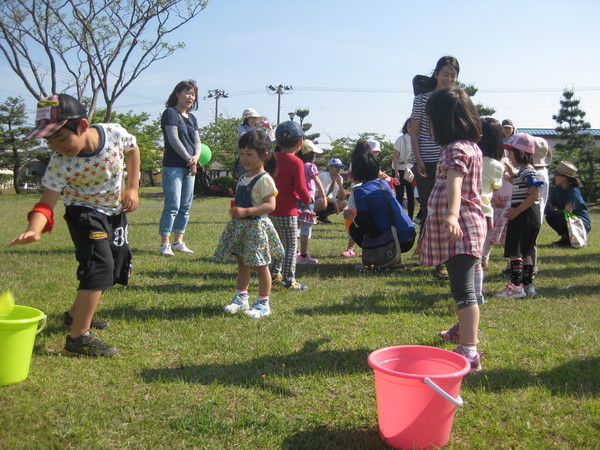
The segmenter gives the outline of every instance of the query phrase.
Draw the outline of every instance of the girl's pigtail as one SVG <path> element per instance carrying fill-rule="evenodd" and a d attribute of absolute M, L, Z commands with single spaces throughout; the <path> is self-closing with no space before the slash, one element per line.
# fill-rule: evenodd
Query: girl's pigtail
<path fill-rule="evenodd" d="M 275 176 L 277 167 L 277 159 L 275 156 L 273 151 L 269 151 L 268 156 L 264 163 L 264 168 L 266 172 L 267 172 L 273 177 Z"/>

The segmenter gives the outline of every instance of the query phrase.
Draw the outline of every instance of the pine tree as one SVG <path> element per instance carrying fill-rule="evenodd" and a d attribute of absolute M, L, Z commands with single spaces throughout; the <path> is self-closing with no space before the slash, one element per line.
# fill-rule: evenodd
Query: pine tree
<path fill-rule="evenodd" d="M 304 123 L 304 119 L 309 115 L 311 109 L 305 108 L 299 108 L 295 110 L 295 115 L 299 117 L 300 123 L 303 130 L 306 136 L 306 138 L 312 140 L 315 144 L 319 144 L 317 140 L 320 136 L 320 133 L 306 134 L 306 133 L 313 125 L 309 123 Z"/>

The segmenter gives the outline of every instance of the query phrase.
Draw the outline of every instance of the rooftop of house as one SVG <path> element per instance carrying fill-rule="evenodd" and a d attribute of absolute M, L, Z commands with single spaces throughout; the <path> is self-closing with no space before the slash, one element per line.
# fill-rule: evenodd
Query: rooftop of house
<path fill-rule="evenodd" d="M 517 128 L 515 132 L 523 133 L 527 133 L 535 136 L 558 137 L 557 131 L 553 128 Z M 585 130 L 591 133 L 594 138 L 600 138 L 600 129 L 589 129 Z"/>

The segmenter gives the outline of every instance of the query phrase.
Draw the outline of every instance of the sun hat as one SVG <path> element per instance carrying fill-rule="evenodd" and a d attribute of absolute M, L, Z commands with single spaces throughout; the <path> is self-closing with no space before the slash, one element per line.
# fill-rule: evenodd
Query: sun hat
<path fill-rule="evenodd" d="M 511 119 L 506 119 L 502 121 L 502 127 L 511 127 L 513 130 L 514 132 L 515 128 L 513 122 Z"/>
<path fill-rule="evenodd" d="M 288 121 L 280 123 L 277 127 L 275 132 L 276 138 L 281 138 L 290 137 L 295 138 L 304 137 L 303 130 L 298 122 Z"/>
<path fill-rule="evenodd" d="M 554 174 L 556 174 L 572 178 L 576 176 L 577 171 L 577 167 L 572 163 L 567 161 L 561 161 L 554 171 Z"/>
<path fill-rule="evenodd" d="M 341 159 L 337 158 L 333 157 L 335 158 L 331 158 L 328 162 L 328 166 L 343 167 L 347 167 L 342 163 Z"/>
<path fill-rule="evenodd" d="M 322 154 L 323 150 L 317 147 L 316 146 L 312 140 L 307 139 L 303 141 L 303 143 L 301 149 L 302 154 L 307 154 L 311 152 L 317 153 L 318 154 Z"/>
<path fill-rule="evenodd" d="M 264 120 L 264 116 L 260 115 L 255 109 L 251 108 L 248 108 L 243 111 L 243 119 L 252 118 L 256 118 L 260 120 Z"/>
<path fill-rule="evenodd" d="M 372 139 L 367 141 L 371 150 L 371 152 L 381 152 L 381 147 L 379 141 Z"/>
<path fill-rule="evenodd" d="M 512 136 L 509 139 L 504 145 L 504 148 L 507 149 L 514 148 L 522 151 L 526 153 L 533 154 L 535 151 L 536 146 L 536 142 L 534 137 L 526 133 L 517 133 Z"/>
<path fill-rule="evenodd" d="M 552 151 L 547 141 L 540 137 L 534 137 L 536 144 L 535 152 L 533 154 L 533 163 L 534 167 L 539 168 L 549 167 L 552 159 Z"/>
<path fill-rule="evenodd" d="M 44 138 L 57 132 L 65 125 L 68 120 L 73 119 L 87 118 L 87 112 L 85 106 L 71 96 L 66 94 L 54 94 L 54 95 L 38 101 L 36 116 L 35 128 L 29 132 L 25 138 L 27 140 Z"/>

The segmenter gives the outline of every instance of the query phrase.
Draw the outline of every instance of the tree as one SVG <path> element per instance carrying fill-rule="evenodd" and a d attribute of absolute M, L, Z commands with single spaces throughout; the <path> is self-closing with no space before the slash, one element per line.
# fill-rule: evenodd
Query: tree
<path fill-rule="evenodd" d="M 578 166 L 580 176 L 584 184 L 584 191 L 589 202 L 595 201 L 597 197 L 596 163 L 600 158 L 600 148 L 594 144 L 593 136 L 588 130 L 592 127 L 585 119 L 586 113 L 579 108 L 580 99 L 576 98 L 573 90 L 565 89 L 563 93 L 563 97 L 560 101 L 560 109 L 558 114 L 552 116 L 557 123 L 556 131 L 561 142 L 555 145 L 555 150 L 559 155 L 561 159 L 569 160 Z"/>
<path fill-rule="evenodd" d="M 100 96 L 106 105 L 105 123 L 110 119 L 114 103 L 136 78 L 155 62 L 166 58 L 185 45 L 180 42 L 172 44 L 165 40 L 167 36 L 197 16 L 208 5 L 206 0 L 38 0 L 1 0 L 0 5 L 0 49 L 14 73 L 18 75 L 29 92 L 38 100 L 51 94 L 75 90 L 74 96 L 84 103 L 84 98 L 88 93 L 90 117 L 93 113 Z M 40 58 L 45 58 L 45 62 L 40 63 Z"/>
<path fill-rule="evenodd" d="M 496 111 L 494 108 L 490 107 L 477 103 L 475 106 L 480 116 L 492 116 Z M 470 97 L 474 97 L 478 91 L 478 88 L 471 84 L 465 84 L 461 82 L 457 82 L 457 86 L 465 90 Z"/>
<path fill-rule="evenodd" d="M 211 149 L 212 157 L 212 161 L 216 161 L 224 165 L 228 170 L 233 171 L 237 157 L 238 140 L 237 133 L 237 129 L 243 118 L 224 118 L 219 115 L 219 120 L 215 123 L 211 123 L 199 129 L 199 131 L 202 143 L 206 144 Z"/>
<path fill-rule="evenodd" d="M 381 145 L 381 153 L 378 158 L 380 163 L 381 170 L 390 174 L 391 165 L 394 151 L 392 142 L 391 142 L 383 135 L 367 132 L 359 133 L 358 138 L 342 137 L 331 142 L 331 149 L 327 154 L 326 159 L 335 157 L 339 158 L 348 166 L 350 162 L 350 154 L 354 151 L 357 141 L 361 139 L 365 140 L 374 139 L 379 141 Z"/>
<path fill-rule="evenodd" d="M 27 166 L 30 161 L 41 155 L 41 152 L 30 151 L 35 144 L 35 141 L 25 141 L 24 138 L 31 129 L 31 127 L 24 127 L 27 117 L 25 111 L 25 105 L 24 100 L 20 97 L 9 97 L 0 107 L 0 168 L 8 169 L 12 171 L 13 184 L 16 194 L 22 193 L 21 186 L 20 171 Z"/>
<path fill-rule="evenodd" d="M 309 129 L 312 128 L 312 124 L 308 123 L 304 124 L 304 120 L 309 114 L 311 109 L 305 108 L 299 108 L 295 110 L 295 115 L 299 117 L 300 123 L 303 130 L 305 132 L 306 138 L 312 140 L 315 144 L 319 144 L 317 140 L 320 136 L 320 133 L 306 134 Z"/>
<path fill-rule="evenodd" d="M 155 186 L 154 174 L 162 167 L 163 148 L 161 144 L 162 133 L 160 125 L 160 119 L 158 118 L 148 124 L 150 117 L 148 113 L 135 114 L 132 110 L 124 114 L 113 112 L 108 122 L 118 123 L 136 137 L 137 144 L 140 150 L 140 155 L 141 165 L 140 170 L 143 175 L 147 175 L 151 186 Z M 97 110 L 92 118 L 92 123 L 104 122 L 104 118 L 106 114 L 106 110 Z"/>

